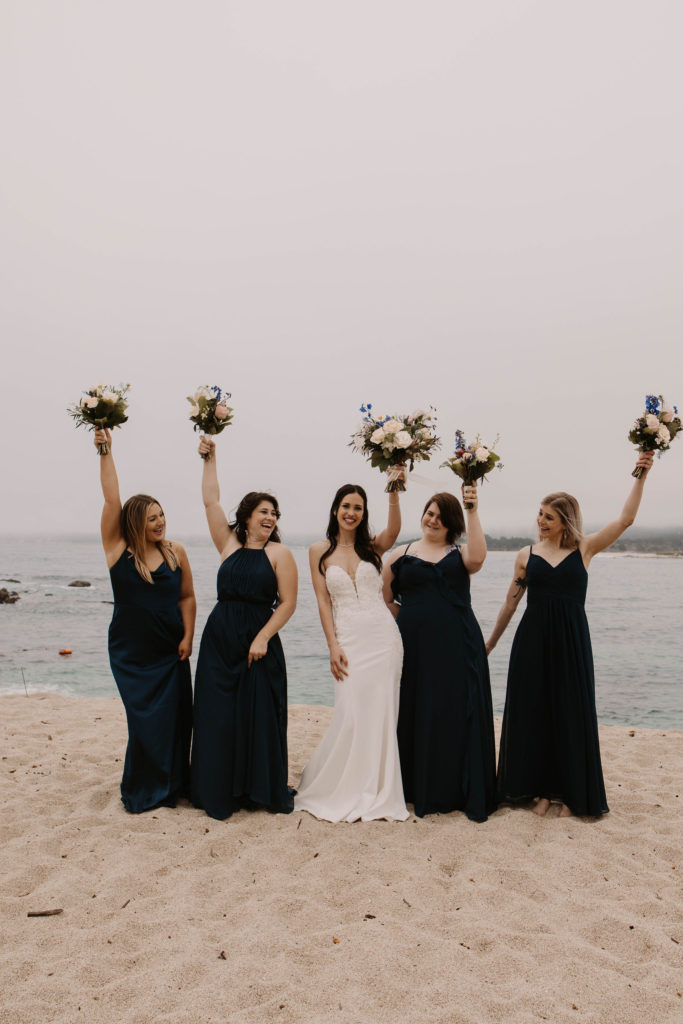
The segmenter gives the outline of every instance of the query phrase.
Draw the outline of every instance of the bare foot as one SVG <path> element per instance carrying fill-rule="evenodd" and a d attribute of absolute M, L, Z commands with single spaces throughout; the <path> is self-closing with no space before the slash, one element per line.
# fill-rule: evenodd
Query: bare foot
<path fill-rule="evenodd" d="M 537 815 L 541 816 L 545 816 L 550 806 L 550 801 L 546 798 L 539 798 L 535 804 L 532 809 Z"/>
<path fill-rule="evenodd" d="M 573 814 L 569 807 L 563 803 L 561 806 L 558 817 L 563 818 L 573 816 Z"/>

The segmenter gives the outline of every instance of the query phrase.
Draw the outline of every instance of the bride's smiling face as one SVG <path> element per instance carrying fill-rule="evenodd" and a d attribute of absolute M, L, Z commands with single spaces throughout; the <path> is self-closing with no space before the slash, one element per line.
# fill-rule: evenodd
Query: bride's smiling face
<path fill-rule="evenodd" d="M 336 512 L 336 516 L 340 529 L 352 530 L 357 528 L 360 524 L 363 518 L 365 510 L 363 499 L 359 494 L 353 492 L 344 496 L 339 505 Z"/>

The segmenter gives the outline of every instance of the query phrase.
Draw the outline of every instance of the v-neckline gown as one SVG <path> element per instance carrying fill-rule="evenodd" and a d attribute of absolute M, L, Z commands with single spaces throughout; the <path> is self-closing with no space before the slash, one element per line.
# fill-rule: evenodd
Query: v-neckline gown
<path fill-rule="evenodd" d="M 114 599 L 114 613 L 109 629 L 109 654 L 112 671 L 126 711 L 128 730 L 128 740 L 121 784 L 121 799 L 128 812 L 139 813 L 162 805 L 175 806 L 178 795 L 186 795 L 189 782 L 189 757 L 192 722 L 192 687 L 189 661 L 179 661 L 178 649 L 185 631 L 179 608 L 181 569 L 172 570 L 165 561 L 152 573 L 153 584 L 142 578 L 136 569 L 132 554 L 125 550 L 110 570 Z"/>
<path fill-rule="evenodd" d="M 526 573 L 527 605 L 512 643 L 498 767 L 498 796 L 502 802 L 524 802 L 538 796 L 565 803 L 577 816 L 598 816 L 608 812 L 601 762 L 595 701 L 595 688 L 591 640 L 584 608 L 588 577 L 580 551 L 576 549 L 555 566 L 530 550 Z"/>

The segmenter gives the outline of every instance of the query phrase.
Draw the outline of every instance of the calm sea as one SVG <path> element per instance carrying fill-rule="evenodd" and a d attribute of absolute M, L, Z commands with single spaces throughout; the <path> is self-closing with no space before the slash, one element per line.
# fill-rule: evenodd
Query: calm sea
<path fill-rule="evenodd" d="M 110 583 L 98 539 L 0 538 L 0 586 L 18 591 L 21 599 L 13 605 L 0 605 L 0 694 L 24 692 L 23 677 L 30 692 L 47 691 L 73 696 L 114 696 L 117 692 L 109 668 L 106 641 L 112 611 Z M 683 558 L 603 554 L 592 562 L 587 607 L 595 659 L 598 716 L 604 724 L 683 728 L 683 690 L 681 686 L 683 647 L 679 600 L 683 589 Z M 298 611 L 282 633 L 287 659 L 290 703 L 333 704 L 333 684 L 309 574 L 307 550 L 303 547 L 293 547 L 300 571 L 300 594 Z M 511 578 L 514 554 L 491 551 L 483 570 L 472 581 L 472 603 L 485 637 L 491 629 Z M 214 602 L 217 555 L 208 541 L 196 540 L 186 544 L 194 571 L 198 610 L 193 668 L 204 622 Z M 494 709 L 499 715 L 503 710 L 508 654 L 519 612 L 490 659 Z M 67 587 L 71 579 L 88 579 L 93 586 L 81 589 Z M 58 650 L 67 647 L 73 650 L 71 657 L 60 657 Z"/>

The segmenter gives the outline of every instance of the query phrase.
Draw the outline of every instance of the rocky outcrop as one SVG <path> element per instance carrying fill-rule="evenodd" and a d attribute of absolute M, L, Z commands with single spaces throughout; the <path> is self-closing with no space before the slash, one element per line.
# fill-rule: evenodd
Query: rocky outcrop
<path fill-rule="evenodd" d="M 84 580 L 74 580 L 67 585 L 70 587 L 91 587 L 91 582 Z"/>
<path fill-rule="evenodd" d="M 0 604 L 12 604 L 20 599 L 19 594 L 13 591 L 10 591 L 4 587 L 0 589 Z"/>

